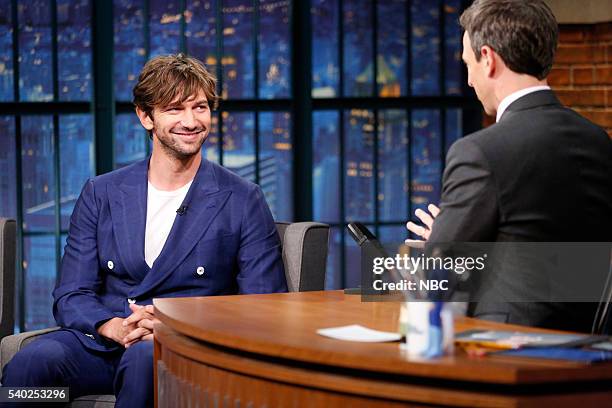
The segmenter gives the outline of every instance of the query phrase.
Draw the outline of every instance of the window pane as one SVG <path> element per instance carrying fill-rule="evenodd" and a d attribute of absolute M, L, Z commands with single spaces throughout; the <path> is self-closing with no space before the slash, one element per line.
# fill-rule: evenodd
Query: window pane
<path fill-rule="evenodd" d="M 458 95 L 462 93 L 462 62 L 461 58 L 462 48 L 462 30 L 459 23 L 460 10 L 461 6 L 461 0 L 445 0 L 445 8 L 444 6 L 445 16 L 444 28 L 445 30 L 445 71 L 446 93 L 450 95 Z"/>
<path fill-rule="evenodd" d="M 337 227 L 332 227 L 330 231 L 328 253 L 326 269 L 325 285 L 325 289 L 328 290 L 338 289 L 342 288 L 342 279 L 341 256 L 342 252 L 341 229 Z"/>
<path fill-rule="evenodd" d="M 378 90 L 378 94 L 383 97 L 390 97 L 405 96 L 407 93 L 407 80 L 406 63 L 408 46 L 406 40 L 406 23 L 407 19 L 406 14 L 406 0 L 390 0 L 392 1 L 379 2 L 377 6 L 378 10 L 378 55 L 377 59 L 378 67 L 377 82 Z"/>
<path fill-rule="evenodd" d="M 57 0 L 58 66 L 59 94 L 60 100 L 70 101 L 91 100 L 91 74 L 92 70 L 91 59 L 91 8 L 89 0 Z"/>
<path fill-rule="evenodd" d="M 20 81 L 19 79 L 20 101 L 51 101 L 53 97 L 52 72 L 51 38 L 51 15 L 49 2 L 41 0 L 18 0 L 19 68 Z"/>
<path fill-rule="evenodd" d="M 137 81 L 141 69 L 145 62 L 146 57 L 145 46 L 143 16 L 143 8 L 144 0 L 114 0 L 114 67 L 115 99 L 122 101 L 132 101 L 132 90 Z"/>
<path fill-rule="evenodd" d="M 345 130 L 346 134 L 344 143 L 345 149 L 345 186 L 344 190 L 345 208 L 345 213 L 347 221 L 372 222 L 374 218 L 374 196 L 373 157 L 374 153 L 373 144 L 374 116 L 372 112 L 367 110 L 352 109 L 344 112 Z"/>
<path fill-rule="evenodd" d="M 380 242 L 388 251 L 390 256 L 394 256 L 398 251 L 399 247 L 408 237 L 408 232 L 404 224 L 400 225 L 380 226 L 378 236 Z"/>
<path fill-rule="evenodd" d="M 291 221 L 293 217 L 293 195 L 292 182 L 293 178 L 292 165 L 292 145 L 290 129 L 290 114 L 286 112 L 268 112 L 260 114 L 259 121 L 260 134 L 259 181 L 275 220 L 280 221 Z"/>
<path fill-rule="evenodd" d="M 259 97 L 266 99 L 290 97 L 290 51 L 289 42 L 290 38 L 289 27 L 289 1 L 267 0 L 260 0 L 259 45 Z"/>
<path fill-rule="evenodd" d="M 0 217 L 6 217 L 16 219 L 17 214 L 16 207 L 16 163 L 15 130 L 14 117 L 10 116 L 0 116 Z"/>
<path fill-rule="evenodd" d="M 181 13 L 178 0 L 150 0 L 149 4 L 150 10 L 150 23 L 149 27 L 150 33 L 150 56 L 164 55 L 178 53 L 180 49 L 180 27 Z"/>
<path fill-rule="evenodd" d="M 21 120 L 22 128 L 22 147 L 23 201 L 24 231 L 55 231 L 56 204 L 55 199 L 55 189 L 54 154 L 55 148 L 53 140 L 53 116 L 23 116 Z"/>
<path fill-rule="evenodd" d="M 339 47 L 338 42 L 338 0 L 313 0 L 311 10 L 312 22 L 312 96 L 316 98 L 319 97 L 336 97 L 339 93 L 339 58 L 338 51 Z"/>
<path fill-rule="evenodd" d="M 446 109 L 446 125 L 445 156 L 452 144 L 461 137 L 463 133 L 462 126 L 462 113 L 461 109 Z"/>
<path fill-rule="evenodd" d="M 413 211 L 418 208 L 425 209 L 428 204 L 431 203 L 438 205 L 440 197 L 441 171 L 442 168 L 441 163 L 440 116 L 439 110 L 414 110 L 412 114 L 412 133 L 413 137 L 412 144 L 412 195 L 411 199 Z"/>
<path fill-rule="evenodd" d="M 147 133 L 140 123 L 137 116 L 133 113 L 127 114 L 117 114 L 115 121 L 115 143 L 114 150 L 115 168 L 119 168 L 143 159 L 146 157 L 146 144 L 150 141 Z"/>
<path fill-rule="evenodd" d="M 345 0 L 343 13 L 344 29 L 344 58 L 343 62 L 344 86 L 343 94 L 346 96 L 372 96 L 373 92 L 373 68 L 372 64 L 373 54 L 372 31 L 372 2 L 365 2 L 357 0 Z"/>
<path fill-rule="evenodd" d="M 250 181 L 255 182 L 255 156 L 254 133 L 254 113 L 237 113 L 223 112 L 223 165 L 240 176 Z"/>
<path fill-rule="evenodd" d="M 13 32 L 12 27 L 12 4 L 11 0 L 0 0 L 0 49 L 4 51 L 0 55 L 0 101 L 14 101 L 13 56 L 12 48 L 13 46 L 12 36 Z"/>
<path fill-rule="evenodd" d="M 187 53 L 205 63 L 206 67 L 210 73 L 216 76 L 217 63 L 216 58 L 217 47 L 216 44 L 216 6 L 217 2 L 213 0 L 188 0 L 185 15 L 185 40 Z"/>
<path fill-rule="evenodd" d="M 87 179 L 95 176 L 95 166 L 92 116 L 87 114 L 79 115 L 63 115 L 59 117 L 60 142 L 60 185 L 61 225 L 62 230 L 67 230 L 69 226 L 69 220 L 73 209 L 81 190 Z"/>
<path fill-rule="evenodd" d="M 54 236 L 33 236 L 24 238 L 24 255 L 23 264 L 25 295 L 25 327 L 26 331 L 40 329 L 50 327 L 55 325 L 55 321 L 52 315 L 52 292 L 54 288 L 56 280 L 56 242 Z"/>
<path fill-rule="evenodd" d="M 218 121 L 219 113 L 217 112 L 211 112 L 211 129 L 207 138 L 203 145 L 202 154 L 204 158 L 210 161 L 215 163 L 219 163 L 220 156 L 219 145 L 219 134 L 218 127 L 219 119 Z"/>
<path fill-rule="evenodd" d="M 439 5 L 438 1 L 425 0 L 413 0 L 411 8 L 412 18 L 412 89 L 413 95 L 436 95 L 440 94 L 439 73 L 440 56 L 439 19 Z"/>
<path fill-rule="evenodd" d="M 222 92 L 223 98 L 254 98 L 254 64 L 253 41 L 253 0 L 225 0 L 223 4 L 223 57 L 222 61 L 223 69 L 223 88 Z"/>
<path fill-rule="evenodd" d="M 408 161 L 408 122 L 406 112 L 402 110 L 387 110 L 379 112 L 378 157 L 378 181 L 379 191 L 378 195 L 379 215 L 381 221 L 400 221 L 406 219 L 408 212 Z"/>
<path fill-rule="evenodd" d="M 314 220 L 323 222 L 336 223 L 340 222 L 340 210 L 341 202 L 339 176 L 340 172 L 340 154 L 339 113 L 335 111 L 319 111 L 313 113 L 313 212 Z"/>

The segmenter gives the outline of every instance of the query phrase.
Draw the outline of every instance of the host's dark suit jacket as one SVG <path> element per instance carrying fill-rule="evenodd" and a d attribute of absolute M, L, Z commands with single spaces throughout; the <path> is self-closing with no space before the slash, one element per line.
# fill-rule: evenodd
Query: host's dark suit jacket
<path fill-rule="evenodd" d="M 183 203 L 188 208 L 183 215 L 177 215 L 163 249 L 151 268 L 145 262 L 144 249 L 147 203 L 148 159 L 89 180 L 84 187 L 73 211 L 65 252 L 62 262 L 60 279 L 53 294 L 54 300 L 53 312 L 58 324 L 74 333 L 88 349 L 113 350 L 118 344 L 107 341 L 97 333 L 97 328 L 104 322 L 114 317 L 126 317 L 131 314 L 129 303 L 151 304 L 154 297 L 198 296 L 278 292 L 287 290 L 278 234 L 271 214 L 259 187 L 241 178 L 220 166 L 203 160 Z"/>
<path fill-rule="evenodd" d="M 509 105 L 498 123 L 460 139 L 449 149 L 443 180 L 441 211 L 435 222 L 429 242 L 469 242 L 522 241 L 526 242 L 595 241 L 612 242 L 612 143 L 605 131 L 569 109 L 562 106 L 551 91 L 538 91 L 522 97 Z M 476 317 L 512 323 L 590 331 L 594 312 L 594 305 L 538 303 L 506 303 L 503 299 L 511 299 L 528 282 L 520 282 L 512 276 L 502 276 L 498 281 L 487 286 L 488 293 L 479 293 L 479 303 L 471 305 L 470 313 Z"/>

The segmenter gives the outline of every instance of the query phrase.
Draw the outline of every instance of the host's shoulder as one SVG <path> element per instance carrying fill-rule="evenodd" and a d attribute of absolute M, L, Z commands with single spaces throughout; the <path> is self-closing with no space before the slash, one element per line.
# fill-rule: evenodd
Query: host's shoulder
<path fill-rule="evenodd" d="M 497 136 L 497 133 L 494 128 L 499 124 L 495 124 L 488 127 L 481 129 L 457 139 L 449 148 L 448 154 L 459 154 L 467 149 L 481 149 L 485 146 L 492 143 Z"/>
<path fill-rule="evenodd" d="M 489 143 L 500 136 L 503 131 L 503 127 L 501 123 L 495 123 L 469 134 L 460 139 L 466 141 L 463 143 L 474 143 L 480 145 Z"/>
<path fill-rule="evenodd" d="M 595 137 L 600 139 L 599 142 L 607 142 L 608 146 L 611 144 L 612 140 L 608 135 L 605 129 L 604 129 L 599 125 L 593 122 L 588 118 L 582 115 L 571 108 L 564 106 L 563 109 L 570 115 L 585 128 L 585 134 L 587 132 Z"/>

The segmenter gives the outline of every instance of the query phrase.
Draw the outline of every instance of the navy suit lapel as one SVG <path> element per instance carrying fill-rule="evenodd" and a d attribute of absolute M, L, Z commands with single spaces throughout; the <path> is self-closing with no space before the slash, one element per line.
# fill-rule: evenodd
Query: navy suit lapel
<path fill-rule="evenodd" d="M 133 295 L 139 297 L 155 288 L 171 275 L 178 265 L 180 265 L 206 232 L 225 203 L 230 195 L 231 191 L 220 191 L 216 179 L 212 165 L 204 159 L 183 203 L 188 208 L 183 215 L 177 215 L 165 244 L 162 250 L 145 279 Z"/>
<path fill-rule="evenodd" d="M 109 202 L 114 234 L 120 259 L 128 273 L 138 281 L 142 281 L 149 270 L 144 258 L 144 245 L 146 222 L 147 198 L 147 185 L 148 159 L 138 163 L 114 186 L 109 184 L 107 194 L 112 198 Z"/>

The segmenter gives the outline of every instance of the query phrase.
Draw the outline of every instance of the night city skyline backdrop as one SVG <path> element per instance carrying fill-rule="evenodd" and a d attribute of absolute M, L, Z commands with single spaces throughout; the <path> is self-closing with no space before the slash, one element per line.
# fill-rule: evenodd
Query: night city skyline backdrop
<path fill-rule="evenodd" d="M 408 236 L 404 226 L 411 210 L 439 200 L 444 152 L 462 133 L 462 109 L 455 108 L 380 109 L 351 108 L 313 111 L 313 142 L 313 220 L 332 224 L 326 288 L 357 286 L 359 277 L 358 253 L 350 238 L 343 236 L 345 224 L 355 219 L 373 227 L 383 242 L 401 242 Z M 387 98 L 417 96 L 440 97 L 462 94 L 461 33 L 458 22 L 461 1 L 399 0 L 362 1 L 344 0 L 342 12 L 337 0 L 312 0 L 312 98 Z M 112 62 L 116 102 L 130 102 L 132 88 L 145 61 L 153 56 L 183 51 L 202 60 L 213 74 L 220 74 L 220 96 L 225 100 L 291 99 L 291 0 L 230 0 L 218 1 L 186 0 L 184 13 L 178 0 L 113 0 L 114 58 Z M 0 216 L 14 218 L 21 213 L 23 237 L 23 268 L 25 303 L 25 330 L 53 325 L 51 292 L 57 276 L 57 245 L 63 249 L 73 206 L 86 179 L 95 176 L 95 139 L 93 114 L 21 115 L 19 127 L 16 116 L 0 114 Z M 0 0 L 0 102 L 48 102 L 91 101 L 95 92 L 92 71 L 92 2 L 88 0 L 18 0 L 15 14 L 10 0 Z M 293 220 L 294 166 L 290 110 L 269 112 L 215 111 L 211 133 L 202 155 L 261 185 L 276 221 Z M 150 152 L 149 139 L 133 113 L 117 113 L 114 125 L 114 163 L 115 169 L 145 158 Z M 16 180 L 18 155 L 21 163 L 21 180 Z M 54 17 L 57 35 L 55 45 L 52 37 Z M 18 127 L 21 151 L 15 150 Z M 55 145 L 55 127 L 59 132 L 59 145 Z M 56 79 L 51 62 L 57 58 Z M 17 44 L 13 44 L 13 26 L 16 30 Z M 13 66 L 18 66 L 19 78 L 15 78 Z M 20 187 L 21 209 L 17 208 Z"/>

